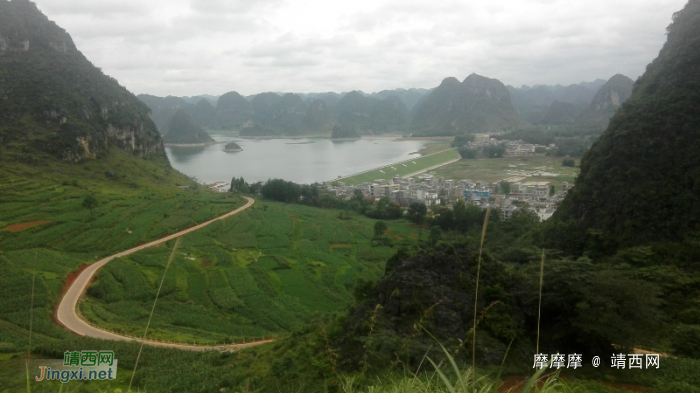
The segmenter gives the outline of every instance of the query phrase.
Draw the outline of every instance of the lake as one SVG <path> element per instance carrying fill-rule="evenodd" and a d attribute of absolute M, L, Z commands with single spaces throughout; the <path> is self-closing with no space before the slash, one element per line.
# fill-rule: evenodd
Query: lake
<path fill-rule="evenodd" d="M 211 183 L 218 181 L 230 182 L 233 177 L 242 177 L 249 183 L 277 178 L 306 184 L 334 179 L 340 176 L 345 176 L 408 159 L 418 155 L 409 155 L 425 147 L 426 141 L 395 141 L 388 139 L 365 139 L 354 141 L 332 141 L 328 139 L 270 139 L 260 140 L 236 138 L 226 135 L 211 134 L 216 141 L 236 141 L 244 151 L 233 153 L 223 152 L 225 144 L 217 144 L 204 147 L 166 147 L 166 152 L 173 167 L 184 174 L 195 177 L 200 181 Z"/>

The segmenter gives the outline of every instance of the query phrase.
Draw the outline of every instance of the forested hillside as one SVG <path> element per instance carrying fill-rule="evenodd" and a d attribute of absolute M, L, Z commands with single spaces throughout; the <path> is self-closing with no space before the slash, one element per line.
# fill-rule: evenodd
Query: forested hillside
<path fill-rule="evenodd" d="M 668 27 L 668 39 L 657 58 L 647 67 L 647 71 L 635 84 L 631 97 L 622 106 L 611 120 L 607 130 L 582 159 L 580 175 L 572 192 L 553 217 L 552 224 L 569 228 L 556 237 L 562 245 L 580 252 L 594 245 L 586 242 L 587 237 L 598 239 L 595 246 L 612 249 L 663 241 L 679 241 L 692 236 L 700 226 L 700 161 L 696 158 L 700 147 L 700 9 L 700 1 L 694 0 L 674 16 L 674 22 Z"/>
<path fill-rule="evenodd" d="M 618 74 L 609 79 L 596 94 L 589 105 L 585 108 L 577 118 L 577 122 L 580 127 L 593 128 L 602 131 L 607 128 L 610 119 L 620 107 L 631 95 L 634 83 L 631 78 Z"/>
<path fill-rule="evenodd" d="M 205 131 L 195 124 L 191 118 L 180 108 L 174 115 L 170 122 L 169 131 L 163 138 L 164 142 L 174 144 L 192 144 L 213 143 L 214 139 Z"/>
<path fill-rule="evenodd" d="M 502 130 L 520 125 L 527 124 L 514 111 L 509 91 L 500 81 L 471 73 L 461 84 L 456 78 L 446 78 L 441 85 L 432 91 L 429 96 L 418 105 L 410 128 L 417 134 L 424 135 L 457 135 L 467 133 L 477 133 Z"/>
<path fill-rule="evenodd" d="M 36 151 L 47 153 L 54 157 L 73 162 L 88 158 L 96 158 L 106 153 L 110 146 L 116 146 L 143 158 L 154 156 L 164 157 L 163 145 L 155 126 L 149 117 L 149 109 L 115 80 L 105 75 L 79 52 L 70 36 L 40 12 L 35 4 L 27 0 L 0 1 L 0 135 L 5 149 L 14 151 L 17 158 L 33 163 Z"/>

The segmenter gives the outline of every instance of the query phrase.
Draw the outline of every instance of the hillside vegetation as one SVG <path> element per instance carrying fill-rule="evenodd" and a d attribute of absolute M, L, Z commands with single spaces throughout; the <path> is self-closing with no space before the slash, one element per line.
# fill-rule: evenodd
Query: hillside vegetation
<path fill-rule="evenodd" d="M 174 144 L 200 144 L 213 143 L 214 139 L 205 131 L 195 124 L 192 120 L 184 111 L 180 109 L 174 115 L 170 122 L 169 131 L 163 138 L 165 143 Z"/>
<path fill-rule="evenodd" d="M 375 221 L 356 216 L 349 220 L 340 220 L 333 211 L 273 202 L 260 202 L 252 208 L 186 236 L 178 255 L 170 269 L 159 302 L 159 311 L 152 324 L 152 336 L 159 339 L 205 343 L 235 342 L 290 333 L 309 323 L 314 316 L 342 311 L 354 302 L 353 291 L 358 280 L 375 281 L 382 275 L 384 262 L 393 254 L 393 243 L 412 244 L 417 239 L 418 233 L 402 221 L 390 223 L 391 237 L 378 242 L 372 230 Z M 161 277 L 170 251 L 166 245 L 134 254 L 111 263 L 99 272 L 96 282 L 89 290 L 90 300 L 82 304 L 82 314 L 98 324 L 134 335 L 142 334 L 142 316 L 148 312 L 158 284 L 153 278 Z"/>
<path fill-rule="evenodd" d="M 433 90 L 427 98 L 417 105 L 411 128 L 418 135 L 457 135 L 467 133 L 479 133 L 493 131 L 497 131 L 527 123 L 514 112 L 509 92 L 501 82 L 495 79 L 491 79 L 471 73 L 461 84 L 456 78 L 446 78 L 439 87 Z"/>
<path fill-rule="evenodd" d="M 593 128 L 602 131 L 606 129 L 610 119 L 622 105 L 631 95 L 634 83 L 631 79 L 621 74 L 617 74 L 609 79 L 595 95 L 588 107 L 583 110 L 576 120 L 580 127 Z"/>
<path fill-rule="evenodd" d="M 114 145 L 141 157 L 165 156 L 160 136 L 149 116 L 149 109 L 115 80 L 105 75 L 79 52 L 68 33 L 49 20 L 28 0 L 11 1 L 0 1 L 0 136 L 4 149 L 13 151 L 17 159 L 32 162 L 37 150 L 61 159 L 74 162 L 87 158 L 99 157 Z"/>
<path fill-rule="evenodd" d="M 616 113 L 606 131 L 582 159 L 581 172 L 573 191 L 553 217 L 552 224 L 567 226 L 568 237 L 557 236 L 562 245 L 580 252 L 591 247 L 602 247 L 609 250 L 663 241 L 680 241 L 695 234 L 700 224 L 700 163 L 697 159 L 700 143 L 700 52 L 700 1 L 690 1 L 684 10 L 674 15 L 674 21 L 668 30 L 668 39 L 657 58 L 648 67 L 644 75 L 636 82 L 631 96 Z"/>

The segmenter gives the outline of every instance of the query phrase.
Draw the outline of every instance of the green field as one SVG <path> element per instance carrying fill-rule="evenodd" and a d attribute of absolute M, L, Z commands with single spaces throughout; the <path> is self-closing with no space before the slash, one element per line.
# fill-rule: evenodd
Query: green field
<path fill-rule="evenodd" d="M 496 182 L 514 176 L 513 171 L 523 171 L 530 172 L 544 168 L 546 172 L 558 174 L 558 176 L 541 176 L 529 177 L 522 181 L 548 181 L 557 187 L 563 182 L 572 183 L 580 172 L 580 167 L 566 167 L 561 165 L 562 158 L 554 157 L 508 157 L 506 158 L 485 158 L 462 160 L 452 163 L 434 170 L 436 176 L 448 179 L 469 179 L 476 181 Z M 580 161 L 576 160 L 577 166 Z"/>
<path fill-rule="evenodd" d="M 337 180 L 349 185 L 354 185 L 373 181 L 377 179 L 390 179 L 396 175 L 406 175 L 458 158 L 460 154 L 455 150 L 448 150 L 435 154 L 422 157 L 418 157 L 414 160 L 408 161 L 402 164 L 393 164 L 364 173 Z"/>
<path fill-rule="evenodd" d="M 344 311 L 353 303 L 352 290 L 357 279 L 375 280 L 383 274 L 384 261 L 393 254 L 393 248 L 372 240 L 374 221 L 357 215 L 347 221 L 339 219 L 335 211 L 271 202 L 259 202 L 252 207 L 231 218 L 217 222 L 186 236 L 167 275 L 149 333 L 152 338 L 173 341 L 207 343 L 237 342 L 288 333 L 309 323 L 315 315 Z M 173 243 L 142 251 L 108 264 L 98 274 L 96 282 L 88 291 L 89 299 L 81 304 L 81 313 L 96 324 L 132 335 L 141 334 Z M 417 239 L 418 233 L 404 221 L 388 222 L 393 243 L 411 243 Z"/>
<path fill-rule="evenodd" d="M 71 337 L 69 333 L 52 322 L 51 315 L 59 300 L 61 291 L 70 273 L 105 256 L 154 240 L 233 210 L 242 205 L 245 200 L 234 195 L 213 193 L 202 188 L 183 191 L 176 184 L 194 184 L 190 179 L 164 165 L 162 160 L 136 160 L 127 153 L 114 149 L 106 158 L 75 164 L 54 161 L 49 168 L 40 164 L 30 165 L 4 160 L 0 184 L 0 326 L 0 352 L 12 353 L 19 348 L 26 348 L 30 320 L 32 276 L 35 282 L 33 317 L 33 329 L 36 342 Z M 2 229 L 14 224 L 30 223 L 36 221 L 49 221 L 17 232 Z M 91 211 L 81 205 L 86 195 L 94 195 L 98 205 Z"/>

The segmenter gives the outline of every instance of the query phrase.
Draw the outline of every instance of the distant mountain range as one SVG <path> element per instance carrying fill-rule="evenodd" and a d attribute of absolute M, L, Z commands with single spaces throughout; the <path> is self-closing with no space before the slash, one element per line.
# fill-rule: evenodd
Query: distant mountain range
<path fill-rule="evenodd" d="M 159 97 L 148 95 L 138 97 L 152 109 L 152 117 L 161 132 L 167 132 L 170 120 L 178 109 L 182 109 L 198 125 L 206 129 L 237 129 L 245 136 L 330 135 L 334 126 L 354 129 L 361 134 L 378 134 L 390 132 L 419 135 L 451 135 L 500 131 L 517 128 L 528 124 L 565 125 L 588 128 L 602 132 L 617 108 L 630 95 L 632 80 L 618 74 L 609 81 L 599 80 L 567 86 L 524 86 L 517 88 L 506 86 L 498 80 L 472 74 L 462 82 L 454 78 L 447 78 L 435 89 L 397 89 L 368 94 L 361 91 L 342 93 L 262 93 L 245 97 L 236 92 L 229 92 L 219 97 L 204 95 L 189 97 Z"/>
<path fill-rule="evenodd" d="M 548 113 L 551 107 L 556 102 L 573 104 L 578 114 L 589 105 L 596 93 L 607 81 L 599 79 L 593 82 L 584 82 L 574 85 L 564 86 L 560 85 L 550 86 L 545 85 L 525 86 L 518 88 L 507 86 L 510 93 L 513 105 L 516 112 L 523 118 L 529 122 L 534 123 L 540 123 Z M 556 106 L 563 108 L 560 104 Z"/>

